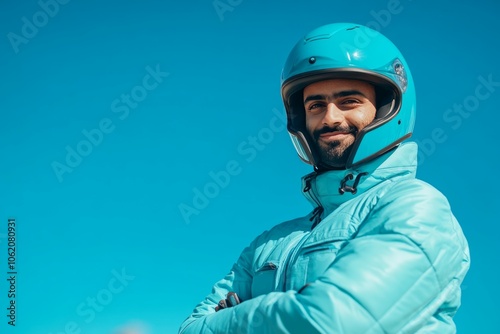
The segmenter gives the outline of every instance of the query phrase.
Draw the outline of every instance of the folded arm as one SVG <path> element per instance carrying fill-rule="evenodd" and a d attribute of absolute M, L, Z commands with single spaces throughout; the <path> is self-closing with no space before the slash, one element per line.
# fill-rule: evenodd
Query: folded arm
<path fill-rule="evenodd" d="M 436 193 L 416 193 L 412 190 L 407 197 L 401 191 L 392 198 L 388 196 L 370 219 L 380 223 L 364 226 L 355 239 L 351 240 L 340 250 L 336 259 L 321 277 L 305 286 L 300 291 L 274 292 L 245 301 L 237 306 L 208 314 L 184 333 L 237 334 L 314 333 L 388 333 L 415 332 L 427 322 L 450 294 L 459 294 L 459 286 L 468 267 L 468 250 L 446 201 Z M 416 200 L 420 205 L 412 205 Z"/>

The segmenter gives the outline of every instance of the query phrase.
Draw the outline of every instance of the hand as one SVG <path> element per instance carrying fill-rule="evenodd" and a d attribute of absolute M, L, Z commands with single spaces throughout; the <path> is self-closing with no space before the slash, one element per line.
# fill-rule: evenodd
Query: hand
<path fill-rule="evenodd" d="M 238 305 L 241 301 L 237 294 L 234 292 L 229 292 L 226 297 L 226 299 L 224 299 L 220 300 L 218 304 L 215 308 L 215 310 L 216 312 L 222 309 Z"/>

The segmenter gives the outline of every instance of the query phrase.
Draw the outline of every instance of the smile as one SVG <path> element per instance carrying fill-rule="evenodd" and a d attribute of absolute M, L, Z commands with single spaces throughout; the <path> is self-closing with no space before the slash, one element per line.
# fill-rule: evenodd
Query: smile
<path fill-rule="evenodd" d="M 352 132 L 340 132 L 336 131 L 338 132 L 332 132 L 322 133 L 319 137 L 320 139 L 325 140 L 339 140 L 349 135 L 352 135 Z"/>

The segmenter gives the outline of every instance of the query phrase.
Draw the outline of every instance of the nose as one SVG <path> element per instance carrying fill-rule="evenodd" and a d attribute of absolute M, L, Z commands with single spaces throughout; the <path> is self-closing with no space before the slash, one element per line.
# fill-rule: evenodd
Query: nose
<path fill-rule="evenodd" d="M 344 120 L 344 116 L 343 111 L 338 108 L 335 104 L 336 103 L 328 103 L 326 110 L 323 116 L 323 120 L 322 121 L 324 125 L 331 126 L 336 125 L 343 122 Z"/>

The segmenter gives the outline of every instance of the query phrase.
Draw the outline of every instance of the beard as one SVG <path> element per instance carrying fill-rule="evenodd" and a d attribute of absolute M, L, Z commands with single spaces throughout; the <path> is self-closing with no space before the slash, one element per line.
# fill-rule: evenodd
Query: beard
<path fill-rule="evenodd" d="M 332 128 L 327 127 L 314 131 L 312 134 L 314 141 L 315 148 L 319 155 L 322 164 L 334 167 L 341 167 L 345 166 L 348 158 L 352 150 L 352 147 L 355 140 L 355 136 L 357 129 L 353 127 L 338 127 Z M 320 137 L 321 134 L 331 132 L 351 132 L 348 136 L 342 140 L 328 141 L 329 142 L 323 141 Z"/>

